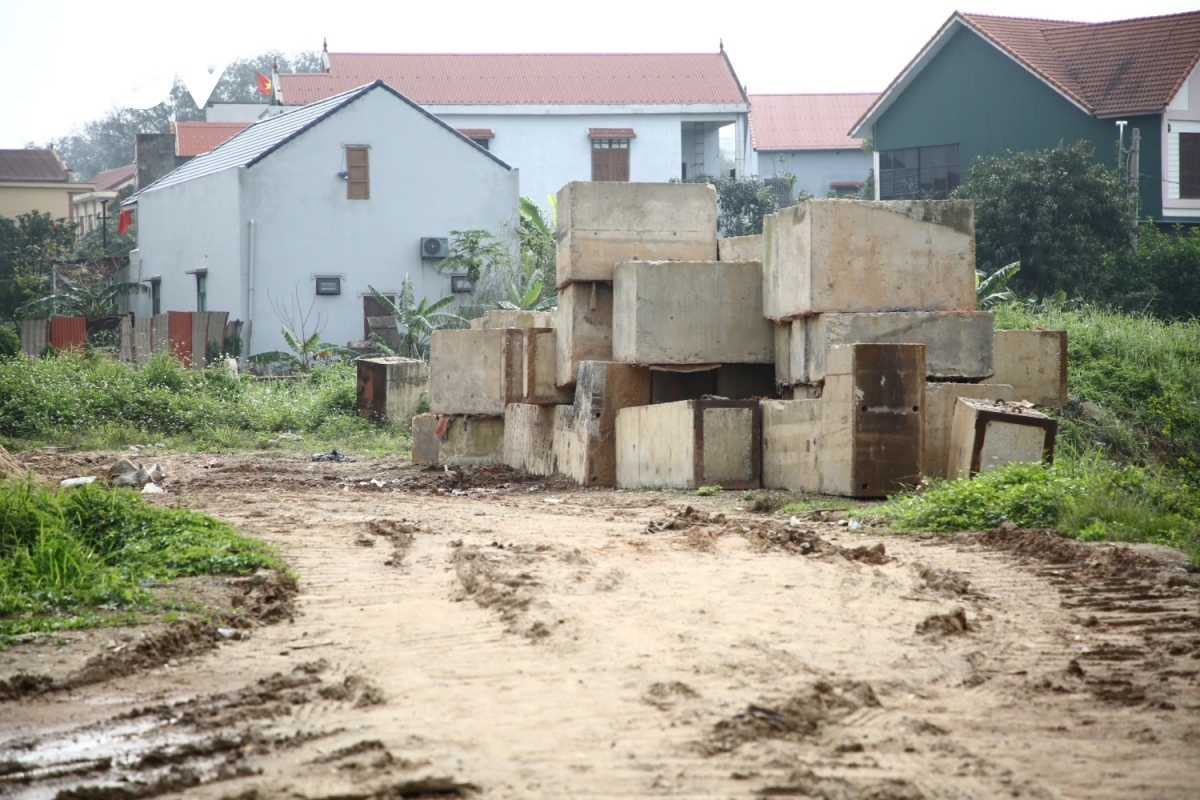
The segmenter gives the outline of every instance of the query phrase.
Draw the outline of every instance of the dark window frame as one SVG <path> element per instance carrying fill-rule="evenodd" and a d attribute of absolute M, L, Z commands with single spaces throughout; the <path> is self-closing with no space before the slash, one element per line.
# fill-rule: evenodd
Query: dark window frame
<path fill-rule="evenodd" d="M 1200 133 L 1192 132 L 1179 132 L 1179 198 L 1191 200 L 1200 199 Z"/>
<path fill-rule="evenodd" d="M 315 294 L 323 296 L 332 296 L 341 294 L 341 276 L 317 276 L 315 279 Z"/>
<path fill-rule="evenodd" d="M 161 302 L 162 298 L 161 291 L 161 279 L 153 279 L 149 281 L 150 285 L 150 289 L 152 310 L 152 315 L 157 317 L 161 312 Z"/>
<path fill-rule="evenodd" d="M 196 283 L 197 312 L 207 312 L 207 271 L 198 271 L 195 273 Z"/>
<path fill-rule="evenodd" d="M 925 196 L 935 199 L 946 199 L 950 193 L 962 183 L 961 160 L 961 145 L 957 143 L 895 149 L 880 151 L 879 180 L 880 200 L 899 200 Z"/>

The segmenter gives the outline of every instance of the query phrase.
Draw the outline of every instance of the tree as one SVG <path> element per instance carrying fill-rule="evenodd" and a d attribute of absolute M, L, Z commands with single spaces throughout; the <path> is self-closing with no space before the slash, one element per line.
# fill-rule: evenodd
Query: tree
<path fill-rule="evenodd" d="M 471 284 L 476 284 L 485 273 L 506 266 L 509 260 L 509 252 L 504 242 L 486 230 L 471 230 L 465 231 L 451 230 L 450 255 L 444 259 L 438 268 L 439 272 L 465 272 Z"/>
<path fill-rule="evenodd" d="M 545 298 L 552 298 L 557 280 L 557 246 L 555 233 L 556 217 L 556 197 L 548 194 L 549 214 L 545 213 L 533 200 L 527 197 L 520 197 L 520 207 L 521 219 L 518 228 L 518 235 L 521 257 L 521 272 L 526 275 L 540 274 L 543 280 L 549 275 L 549 280 L 545 282 Z"/>
<path fill-rule="evenodd" d="M 82 316 L 89 320 L 95 320 L 119 314 L 117 303 L 118 298 L 132 294 L 149 292 L 147 284 L 135 282 L 119 282 L 100 287 L 90 287 L 64 277 L 59 279 L 55 293 L 27 303 L 17 309 L 17 315 L 27 319 L 34 319 L 52 316 Z"/>
<path fill-rule="evenodd" d="M 50 277 L 57 264 L 64 261 L 75 245 L 75 225 L 64 220 L 54 220 L 49 213 L 29 212 L 14 219 L 0 216 L 0 319 L 14 319 L 18 308 L 37 297 L 39 288 L 50 281 Z"/>
<path fill-rule="evenodd" d="M 775 193 L 757 176 L 734 178 L 700 175 L 688 182 L 710 184 L 716 188 L 718 204 L 718 234 L 727 237 L 762 234 L 764 216 L 777 212 L 779 206 Z"/>
<path fill-rule="evenodd" d="M 1003 157 L 976 158 L 968 180 L 953 193 L 954 198 L 975 200 L 976 256 L 979 267 L 988 275 L 1017 260 L 1022 267 L 1013 280 L 1017 290 L 1043 297 L 1062 290 L 1071 295 L 1095 297 L 1102 283 L 1104 266 L 1114 254 L 1128 253 L 1132 243 L 1133 223 L 1127 189 L 1116 172 L 1094 161 L 1092 144 L 1081 142 L 1047 151 L 1009 153 Z"/>
<path fill-rule="evenodd" d="M 1148 311 L 1158 316 L 1170 318 L 1200 317 L 1200 227 L 1187 228 L 1177 225 L 1167 230 L 1161 230 L 1151 224 L 1144 224 L 1138 227 L 1136 251 L 1124 269 L 1111 269 L 1108 289 L 1120 305 L 1128 309 Z"/>
<path fill-rule="evenodd" d="M 75 252 L 75 257 L 83 259 L 100 258 L 106 256 L 126 256 L 137 247 L 136 233 L 132 227 L 123 234 L 119 233 L 119 219 L 115 217 L 109 217 L 104 224 L 106 231 L 99 227 L 95 228 L 84 235 Z"/>
<path fill-rule="evenodd" d="M 424 297 L 418 303 L 415 299 L 415 292 L 410 275 L 406 273 L 397 302 L 393 302 L 386 296 L 377 291 L 372 285 L 368 287 L 372 294 L 395 319 L 398 331 L 401 335 L 402 349 L 407 357 L 425 359 L 427 355 L 429 336 L 433 330 L 466 323 L 461 317 L 442 310 L 454 302 L 454 296 L 445 297 L 431 303 Z"/>

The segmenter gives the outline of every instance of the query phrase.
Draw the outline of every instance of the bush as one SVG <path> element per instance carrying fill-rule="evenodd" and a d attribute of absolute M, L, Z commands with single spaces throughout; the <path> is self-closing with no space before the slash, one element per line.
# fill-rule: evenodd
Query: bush
<path fill-rule="evenodd" d="M 0 322 L 0 359 L 17 355 L 21 350 L 19 335 L 14 327 L 6 323 Z"/>
<path fill-rule="evenodd" d="M 1143 309 L 1163 317 L 1180 319 L 1200 316 L 1200 228 L 1184 229 L 1181 225 L 1165 232 L 1150 223 L 1138 227 L 1136 251 L 1128 268 L 1112 271 L 1110 294 L 1113 301 L 1126 308 Z"/>

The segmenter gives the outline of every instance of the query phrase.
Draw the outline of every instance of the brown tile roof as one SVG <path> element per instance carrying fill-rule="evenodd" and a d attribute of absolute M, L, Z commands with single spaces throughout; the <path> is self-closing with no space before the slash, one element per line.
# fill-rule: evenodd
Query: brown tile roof
<path fill-rule="evenodd" d="M 97 191 L 109 191 L 129 181 L 133 180 L 136 174 L 137 164 L 132 164 L 101 172 L 94 177 L 91 182 L 95 184 Z"/>
<path fill-rule="evenodd" d="M 600 138 L 637 138 L 634 129 L 630 128 L 589 128 L 589 138 L 595 139 Z"/>
<path fill-rule="evenodd" d="M 457 132 L 468 138 L 475 139 L 490 139 L 495 137 L 493 130 L 486 128 L 458 128 Z"/>
<path fill-rule="evenodd" d="M 176 136 L 176 151 L 178 156 L 195 156 L 209 152 L 235 135 L 248 127 L 252 123 L 214 122 L 180 122 L 171 124 Z"/>
<path fill-rule="evenodd" d="M 1099 23 L 1081 23 L 959 14 L 966 23 L 1095 116 L 1161 111 L 1171 101 L 1200 58 L 1200 11 Z"/>
<path fill-rule="evenodd" d="M 68 178 L 68 168 L 52 149 L 0 149 L 0 181 L 29 182 L 66 182 Z"/>
<path fill-rule="evenodd" d="M 846 131 L 878 98 L 877 93 L 844 93 L 840 94 L 787 94 L 751 95 L 750 130 L 753 147 L 759 151 L 773 151 L 855 149 L 861 147 L 862 141 L 849 136 Z"/>
<path fill-rule="evenodd" d="M 380 79 L 420 105 L 604 105 L 745 104 L 745 98 L 724 52 L 696 54 L 379 54 L 329 53 L 331 69 L 328 73 L 286 73 L 278 76 L 284 104 L 305 105 Z"/>

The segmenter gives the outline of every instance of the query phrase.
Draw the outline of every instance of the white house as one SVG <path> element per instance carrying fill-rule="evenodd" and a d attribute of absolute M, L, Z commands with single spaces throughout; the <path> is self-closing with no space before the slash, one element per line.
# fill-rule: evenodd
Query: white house
<path fill-rule="evenodd" d="M 737 174 L 748 174 L 749 145 L 747 116 L 751 106 L 724 50 L 705 54 L 363 54 L 322 52 L 325 72 L 280 74 L 276 83 L 283 105 L 305 105 L 379 78 L 520 170 L 523 193 L 541 204 L 568 182 L 583 180 L 624 180 L 658 182 L 720 172 L 719 129 L 733 125 Z"/>
<path fill-rule="evenodd" d="M 326 319 L 323 339 L 340 344 L 365 338 L 365 317 L 383 315 L 367 286 L 396 295 L 406 273 L 411 275 L 417 297 L 439 298 L 452 294 L 452 277 L 437 272 L 438 260 L 423 257 L 422 239 L 449 237 L 451 230 L 511 230 L 519 211 L 518 171 L 380 81 L 256 122 L 206 154 L 198 156 L 147 187 L 128 202 L 138 204 L 138 247 L 131 255 L 131 279 L 152 283 L 153 292 L 135 301 L 138 316 L 168 310 L 223 310 L 252 324 L 246 354 L 286 348 L 272 303 L 291 304 L 298 290 L 301 306 Z"/>
<path fill-rule="evenodd" d="M 751 95 L 750 127 L 756 174 L 782 188 L 792 175 L 795 179 L 790 191 L 793 199 L 801 189 L 818 198 L 857 193 L 872 166 L 872 156 L 861 151 L 862 140 L 852 138 L 847 132 L 879 96 L 874 93 L 843 93 L 839 94 L 773 94 Z"/>

